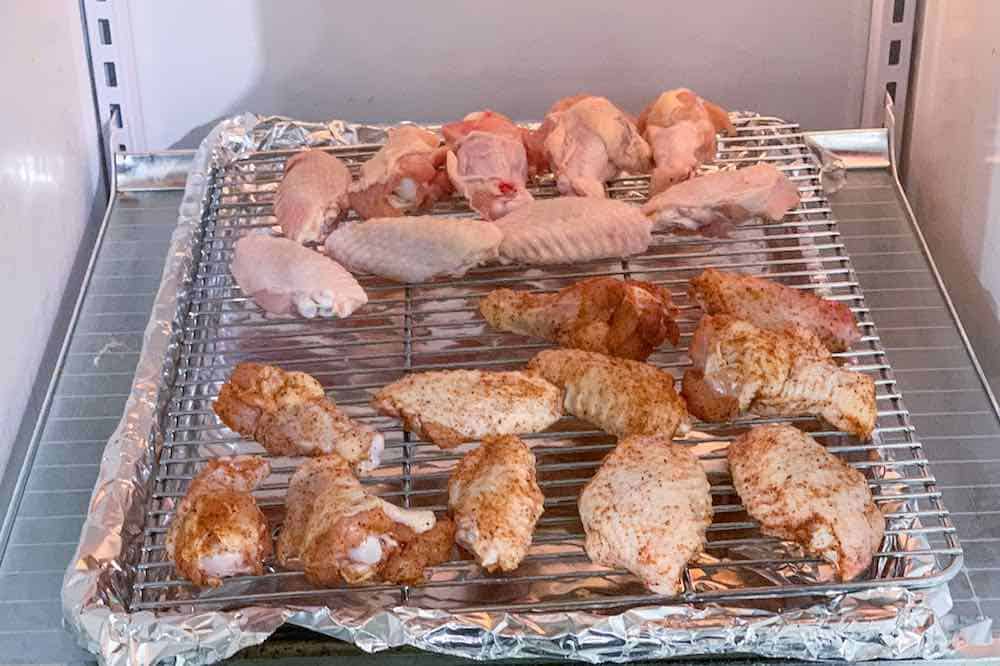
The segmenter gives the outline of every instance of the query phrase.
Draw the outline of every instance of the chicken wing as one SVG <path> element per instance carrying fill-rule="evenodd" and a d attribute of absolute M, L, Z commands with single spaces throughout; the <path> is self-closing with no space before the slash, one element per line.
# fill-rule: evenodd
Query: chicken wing
<path fill-rule="evenodd" d="M 822 343 L 811 331 L 800 328 L 772 331 L 761 329 L 748 322 L 724 315 L 703 316 L 693 336 L 690 351 L 693 367 L 685 372 L 682 391 L 692 414 L 706 421 L 727 420 L 746 412 L 762 416 L 820 416 L 836 427 L 864 439 L 869 437 L 874 429 L 877 416 L 874 379 L 864 374 L 838 367 Z"/>
<path fill-rule="evenodd" d="M 573 348 L 626 358 L 644 360 L 667 339 L 676 345 L 680 332 L 674 319 L 678 310 L 673 304 L 669 290 L 647 282 L 599 277 L 582 281 L 554 293 L 535 293 L 501 289 L 494 290 L 480 301 L 480 311 L 493 328 L 543 338 L 564 347 Z"/>
<path fill-rule="evenodd" d="M 275 196 L 274 211 L 278 224 L 286 237 L 299 243 L 321 242 L 340 219 L 346 215 L 349 209 L 348 188 L 352 181 L 350 171 L 338 158 L 321 150 L 309 150 L 294 155 L 286 161 L 283 177 Z"/>
<path fill-rule="evenodd" d="M 438 276 L 462 276 L 470 269 L 497 257 L 498 249 L 503 236 L 499 229 L 490 222 L 424 216 L 403 218 L 376 218 L 359 224 L 337 228 L 327 239 L 326 248 L 330 255 L 352 270 L 370 273 L 400 282 L 422 282 Z"/>
<path fill-rule="evenodd" d="M 733 133 L 734 129 L 727 113 L 719 107 L 702 99 L 689 89 L 680 88 L 664 92 L 643 111 L 638 120 L 637 127 L 651 147 L 655 163 L 651 181 L 650 192 L 655 194 L 692 176 L 700 165 L 714 160 L 717 152 L 717 132 Z"/>
<path fill-rule="evenodd" d="M 468 114 L 461 122 L 446 125 L 441 129 L 450 148 L 447 158 L 447 170 L 455 189 L 469 201 L 471 207 L 488 220 L 498 219 L 517 207 L 533 200 L 526 188 L 528 173 L 527 156 L 520 129 L 506 116 L 487 110 Z"/>
<path fill-rule="evenodd" d="M 538 432 L 548 427 L 562 416 L 562 391 L 539 376 L 522 372 L 488 372 L 476 370 L 452 370 L 410 374 L 380 390 L 372 400 L 372 406 L 382 414 L 401 418 L 407 429 L 443 448 L 452 448 L 464 442 L 482 439 L 486 436 Z"/>
<path fill-rule="evenodd" d="M 362 218 L 393 217 L 424 210 L 451 192 L 451 185 L 444 168 L 448 148 L 441 146 L 439 137 L 432 132 L 412 125 L 404 125 L 389 130 L 386 142 L 371 159 L 362 165 L 359 179 L 352 184 L 349 190 L 350 205 Z"/>
<path fill-rule="evenodd" d="M 487 437 L 480 446 L 466 454 L 453 470 L 448 483 L 448 504 L 456 525 L 455 539 L 458 544 L 474 555 L 478 563 L 488 571 L 509 571 L 518 567 L 531 545 L 534 528 L 543 511 L 544 497 L 536 481 L 535 457 L 524 442 L 515 436 Z"/>
<path fill-rule="evenodd" d="M 270 466 L 264 459 L 253 456 L 212 459 L 191 482 L 179 504 L 168 529 L 165 547 L 179 574 L 197 585 L 220 586 L 223 578 L 246 574 L 263 574 L 263 563 L 273 550 L 267 522 L 250 492 L 270 474 Z"/>
<path fill-rule="evenodd" d="M 620 258 L 644 252 L 651 241 L 651 224 L 636 207 L 620 201 L 565 197 L 534 201 L 515 210 L 495 223 L 502 232 L 503 238 L 499 248 L 502 259 L 527 264 L 545 264 L 572 263 L 605 258 Z"/>
<path fill-rule="evenodd" d="M 254 363 L 239 363 L 223 386 L 213 408 L 222 422 L 242 436 L 254 439 L 274 456 L 317 456 L 336 453 L 362 471 L 368 471 L 379 464 L 384 442 L 382 435 L 365 425 L 355 421 L 342 412 L 326 396 L 319 382 L 307 374 L 299 372 L 287 372 L 277 367 Z"/>
<path fill-rule="evenodd" d="M 547 350 L 539 353 L 528 364 L 528 370 L 537 372 L 546 379 L 566 391 L 564 404 L 565 410 L 615 436 L 624 437 L 660 434 L 669 439 L 676 431 L 683 435 L 689 428 L 689 420 L 684 402 L 674 390 L 674 379 L 670 374 L 642 362 L 605 356 L 597 353 L 577 350 Z"/>
<path fill-rule="evenodd" d="M 669 435 L 624 438 L 605 459 L 594 476 L 585 486 L 577 502 L 586 537 L 585 548 L 591 560 L 604 566 L 625 568 L 639 577 L 650 590 L 657 594 L 674 595 L 683 591 L 682 578 L 685 565 L 703 551 L 706 532 L 713 515 L 709 481 L 698 459 L 685 447 L 672 444 Z"/>
<path fill-rule="evenodd" d="M 828 349 L 835 352 L 846 351 L 862 337 L 851 311 L 846 303 L 827 300 L 806 291 L 796 289 L 765 279 L 709 268 L 692 280 L 689 291 L 691 296 L 708 315 L 724 314 L 748 321 L 761 328 L 772 330 L 780 330 L 797 326 L 807 329 L 816 334 Z"/>
<path fill-rule="evenodd" d="M 763 218 L 773 221 L 780 221 L 788 211 L 796 207 L 800 201 L 798 189 L 779 171 L 769 164 L 758 164 L 753 166 L 736 170 L 721 171 L 696 177 L 669 188 L 653 197 L 642 206 L 642 212 L 652 219 L 656 230 L 673 230 L 697 232 L 708 235 L 726 236 L 733 227 L 754 218 Z"/>
<path fill-rule="evenodd" d="M 367 302 L 367 295 L 352 275 L 336 262 L 289 239 L 254 234 L 242 238 L 236 242 L 230 268 L 231 274 L 244 293 L 266 312 L 276 315 L 288 315 L 296 311 L 304 317 L 346 317 Z"/>
<path fill-rule="evenodd" d="M 335 454 L 307 460 L 295 473 L 290 482 L 286 503 L 287 512 L 277 543 L 277 560 L 284 567 L 304 570 L 307 580 L 318 585 L 333 585 L 343 582 L 354 584 L 382 578 L 383 572 L 391 559 L 399 554 L 405 545 L 432 530 L 436 521 L 432 511 L 400 508 L 369 493 L 353 474 L 347 462 Z M 442 560 L 433 557 L 425 561 L 428 566 Z"/>
<path fill-rule="evenodd" d="M 868 568 L 881 543 L 884 532 L 884 516 L 874 502 L 864 475 L 828 451 L 809 435 L 787 425 L 756 426 L 730 443 L 728 461 L 734 485 L 750 516 L 759 521 L 764 534 L 800 543 L 809 552 L 835 564 L 842 580 L 854 579 Z"/>

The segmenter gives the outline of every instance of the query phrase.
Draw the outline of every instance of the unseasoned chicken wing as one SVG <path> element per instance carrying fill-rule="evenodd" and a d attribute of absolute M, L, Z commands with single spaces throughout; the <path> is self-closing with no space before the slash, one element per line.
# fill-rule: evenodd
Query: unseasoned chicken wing
<path fill-rule="evenodd" d="M 672 444 L 669 435 L 624 438 L 606 458 L 580 495 L 578 505 L 586 537 L 585 548 L 591 560 L 604 566 L 625 568 L 639 577 L 650 590 L 657 594 L 674 595 L 683 591 L 682 578 L 685 565 L 703 551 L 706 531 L 712 520 L 712 504 L 708 479 L 699 461 L 686 447 Z"/>
<path fill-rule="evenodd" d="M 674 319 L 677 312 L 668 289 L 646 282 L 599 277 L 582 281 L 554 293 L 521 292 L 508 289 L 495 289 L 480 301 L 480 310 L 484 317 L 494 328 L 544 338 L 565 347 L 597 352 L 608 355 L 644 360 L 667 339 L 676 344 L 680 332 Z"/>
<path fill-rule="evenodd" d="M 322 241 L 337 222 L 345 216 L 349 208 L 348 189 L 352 181 L 348 168 L 336 157 L 321 150 L 308 150 L 294 155 L 286 161 L 283 177 L 275 196 L 274 211 L 278 224 L 287 238 L 300 243 Z"/>
<path fill-rule="evenodd" d="M 756 426 L 729 445 L 728 459 L 734 485 L 749 514 L 761 523 L 761 530 L 764 534 L 800 543 L 809 552 L 836 564 L 841 580 L 852 580 L 868 568 L 881 543 L 884 532 L 884 516 L 874 502 L 865 478 L 860 472 L 829 452 L 809 435 L 787 425 Z"/>
<path fill-rule="evenodd" d="M 544 430 L 562 416 L 562 391 L 541 377 L 523 372 L 491 372 L 475 370 L 450 370 L 411 374 L 381 389 L 372 400 L 373 407 L 381 413 L 401 418 L 408 429 L 443 448 L 452 448 L 464 442 L 481 439 L 486 436 L 536 432 Z"/>

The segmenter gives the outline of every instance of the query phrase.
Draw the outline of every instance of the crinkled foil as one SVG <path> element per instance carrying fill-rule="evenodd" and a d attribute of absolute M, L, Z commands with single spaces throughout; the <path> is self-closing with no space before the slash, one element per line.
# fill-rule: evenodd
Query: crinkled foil
<path fill-rule="evenodd" d="M 202 143 L 192 167 L 125 414 L 106 447 L 79 547 L 63 581 L 63 612 L 68 625 L 103 664 L 149 664 L 173 660 L 178 664 L 205 664 L 224 659 L 245 647 L 260 643 L 286 622 L 348 641 L 369 652 L 405 645 L 476 659 L 561 657 L 596 663 L 685 656 L 738 653 L 817 660 L 835 659 L 930 658 L 948 654 L 950 637 L 936 617 L 951 606 L 946 586 L 925 594 L 892 587 L 821 598 L 747 601 L 735 605 L 681 604 L 636 608 L 623 612 L 480 612 L 460 614 L 438 609 L 365 607 L 255 606 L 237 610 L 129 611 L 134 569 L 141 545 L 146 495 L 161 439 L 159 417 L 178 352 L 179 304 L 191 279 L 212 168 L 254 151 L 381 142 L 385 128 L 334 121 L 322 124 L 246 114 L 221 122 Z M 790 574 L 793 583 L 807 582 L 818 574 L 801 567 Z M 926 549 L 926 541 L 910 537 L 895 547 Z M 933 562 L 909 558 L 915 568 L 931 567 Z"/>

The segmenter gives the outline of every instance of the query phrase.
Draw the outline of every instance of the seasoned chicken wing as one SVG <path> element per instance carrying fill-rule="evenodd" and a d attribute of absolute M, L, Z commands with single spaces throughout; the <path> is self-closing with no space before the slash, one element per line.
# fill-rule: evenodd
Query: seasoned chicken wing
<path fill-rule="evenodd" d="M 684 402 L 674 390 L 674 379 L 670 374 L 648 364 L 626 359 L 608 357 L 598 353 L 576 350 L 547 350 L 539 353 L 528 363 L 528 370 L 536 372 L 566 391 L 564 404 L 566 411 L 597 426 L 608 433 L 621 437 L 661 434 L 669 439 L 677 431 L 684 435 L 689 428 L 689 419 Z"/>
<path fill-rule="evenodd" d="M 685 565 L 703 551 L 706 531 L 713 517 L 710 486 L 705 472 L 696 457 L 685 447 L 672 444 L 669 435 L 624 438 L 606 458 L 580 495 L 578 505 L 586 537 L 585 548 L 591 560 L 604 566 L 625 568 L 639 577 L 650 590 L 657 594 L 674 595 L 683 591 L 682 578 Z"/>
<path fill-rule="evenodd" d="M 266 460 L 253 456 L 212 459 L 191 482 L 173 517 L 168 530 L 165 547 L 179 574 L 197 585 L 220 586 L 223 578 L 246 574 L 263 574 L 263 562 L 272 552 L 271 538 L 266 519 L 250 493 L 270 474 L 270 467 Z"/>
<path fill-rule="evenodd" d="M 452 448 L 464 442 L 482 439 L 487 436 L 538 432 L 548 427 L 562 416 L 562 391 L 541 377 L 526 372 L 491 372 L 475 370 L 448 370 L 411 374 L 381 389 L 372 400 L 372 406 L 381 413 L 402 419 L 407 429 L 443 448 Z"/>
<path fill-rule="evenodd" d="M 299 372 L 287 372 L 275 366 L 253 363 L 239 363 L 223 386 L 213 408 L 222 422 L 242 436 L 254 439 L 274 456 L 315 456 L 337 453 L 362 472 L 378 466 L 384 445 L 383 435 L 343 414 L 325 394 L 319 382 L 307 374 Z"/>
<path fill-rule="evenodd" d="M 294 155 L 286 161 L 283 177 L 275 196 L 274 213 L 284 235 L 291 240 L 301 243 L 322 241 L 337 222 L 347 214 L 349 208 L 348 189 L 352 181 L 350 171 L 338 158 L 321 150 L 308 150 Z"/>
<path fill-rule="evenodd" d="M 808 552 L 836 564 L 841 580 L 852 580 L 868 568 L 881 543 L 884 532 L 884 516 L 874 502 L 864 475 L 828 451 L 809 435 L 787 425 L 756 426 L 730 443 L 728 460 L 734 486 L 750 515 L 761 523 L 761 530 L 764 534 L 800 543 Z"/>
<path fill-rule="evenodd" d="M 779 171 L 769 164 L 759 164 L 746 168 L 722 171 L 696 177 L 669 188 L 654 196 L 642 206 L 642 211 L 653 221 L 655 230 L 673 230 L 697 232 L 707 235 L 726 236 L 733 227 L 756 217 L 779 222 L 788 211 L 796 207 L 800 201 L 798 189 Z"/>
<path fill-rule="evenodd" d="M 685 372 L 682 392 L 693 415 L 708 421 L 728 420 L 740 414 L 749 412 L 761 416 L 788 416 L 807 415 L 820 416 L 836 427 L 866 440 L 874 429 L 877 416 L 874 380 L 868 375 L 838 367 L 822 343 L 811 331 L 800 328 L 772 331 L 761 329 L 748 322 L 724 315 L 703 316 L 693 336 L 690 351 L 693 367 Z"/>
<path fill-rule="evenodd" d="M 816 334 L 828 349 L 835 352 L 845 351 L 860 339 L 861 335 L 849 306 L 845 303 L 827 300 L 806 291 L 793 288 L 765 279 L 708 268 L 690 282 L 690 295 L 708 315 L 724 314 L 748 321 L 756 326 L 770 330 L 781 330 L 796 326 L 807 329 Z"/>
<path fill-rule="evenodd" d="M 515 436 L 487 437 L 479 447 L 471 451 L 457 464 L 450 477 L 448 487 L 448 504 L 456 525 L 455 540 L 475 557 L 478 563 L 489 572 L 514 570 L 521 563 L 531 545 L 534 528 L 543 511 L 544 497 L 537 483 L 534 456 L 524 442 Z"/>
<path fill-rule="evenodd" d="M 645 282 L 599 277 L 582 281 L 554 293 L 521 292 L 508 289 L 495 289 L 480 301 L 480 310 L 484 317 L 494 328 L 544 338 L 565 347 L 597 352 L 612 356 L 644 360 L 667 339 L 676 344 L 680 332 L 674 319 L 677 313 L 668 289 Z"/>

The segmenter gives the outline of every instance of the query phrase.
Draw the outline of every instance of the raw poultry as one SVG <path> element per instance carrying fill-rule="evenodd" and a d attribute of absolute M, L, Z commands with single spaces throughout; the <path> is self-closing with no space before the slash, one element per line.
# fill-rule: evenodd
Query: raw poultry
<path fill-rule="evenodd" d="M 266 519 L 250 493 L 271 473 L 267 460 L 254 456 L 211 459 L 190 483 L 184 496 L 180 501 L 168 529 L 165 547 L 179 574 L 197 585 L 220 586 L 223 578 L 247 574 L 259 575 L 263 573 L 263 562 L 272 552 L 271 538 Z"/>
<path fill-rule="evenodd" d="M 361 166 L 359 179 L 352 184 L 349 190 L 350 205 L 362 218 L 391 217 L 423 211 L 451 192 L 451 184 L 444 168 L 448 149 L 440 144 L 440 138 L 432 132 L 413 125 L 402 125 L 389 130 L 386 142 L 375 155 Z"/>
<path fill-rule="evenodd" d="M 367 295 L 351 274 L 336 262 L 290 239 L 258 234 L 245 236 L 236 242 L 229 270 L 242 291 L 266 312 L 275 315 L 287 315 L 297 312 L 304 317 L 346 317 L 368 302 Z"/>
<path fill-rule="evenodd" d="M 759 328 L 748 322 L 725 315 L 704 316 L 694 333 L 689 352 L 694 366 L 684 373 L 682 393 L 692 414 L 706 421 L 724 421 L 748 412 L 760 416 L 820 416 L 838 428 L 866 440 L 873 432 L 877 416 L 874 380 L 867 375 L 839 367 L 816 335 L 804 328 L 789 328 L 782 331 L 772 331 Z"/>
<path fill-rule="evenodd" d="M 223 423 L 241 435 L 257 441 L 271 454 L 277 456 L 315 456 L 337 453 L 361 471 L 368 471 L 379 464 L 384 442 L 382 435 L 365 425 L 355 421 L 341 411 L 326 396 L 319 382 L 308 374 L 300 372 L 287 372 L 275 366 L 253 363 L 240 363 L 235 368 L 213 405 L 213 409 Z"/>
<path fill-rule="evenodd" d="M 698 303 L 707 315 L 725 314 L 748 321 L 758 327 L 777 331 L 796 326 L 809 330 L 817 336 L 830 351 L 839 352 L 846 351 L 862 337 L 850 308 L 846 303 L 827 300 L 804 290 L 797 289 L 766 279 L 708 268 L 691 280 L 689 292 L 692 299 Z"/>
<path fill-rule="evenodd" d="M 473 555 L 478 563 L 488 571 L 509 571 L 518 567 L 531 545 L 534 528 L 543 511 L 544 497 L 536 481 L 535 458 L 525 443 L 515 436 L 487 437 L 481 445 L 464 456 L 453 470 L 448 483 L 448 506 L 454 518 L 456 542 Z"/>
<path fill-rule="evenodd" d="M 482 439 L 487 436 L 539 432 L 556 422 L 562 415 L 562 391 L 541 377 L 523 372 L 490 372 L 475 370 L 449 370 L 411 374 L 381 389 L 372 400 L 372 406 L 381 413 L 402 419 L 407 429 L 443 448 L 452 448 L 464 442 Z"/>
<path fill-rule="evenodd" d="M 656 194 L 675 184 L 691 177 L 699 166 L 715 159 L 717 148 L 717 132 L 732 134 L 734 129 L 727 113 L 718 106 L 704 100 L 689 89 L 679 88 L 664 92 L 644 109 L 637 122 L 637 127 L 651 147 L 655 164 L 651 180 L 650 193 Z"/>
<path fill-rule="evenodd" d="M 624 567 L 637 576 L 656 594 L 675 595 L 683 590 L 682 578 L 685 565 L 703 551 L 706 532 L 713 515 L 709 481 L 698 459 L 686 447 L 672 444 L 669 434 L 624 438 L 605 459 L 594 476 L 583 489 L 578 503 L 581 520 L 586 534 L 585 548 L 590 559 L 596 563 L 613 568 Z"/>
<path fill-rule="evenodd" d="M 799 190 L 781 172 L 769 164 L 758 164 L 747 168 L 720 171 L 696 177 L 673 186 L 654 196 L 642 206 L 642 210 L 654 223 L 654 230 L 697 232 L 705 235 L 725 237 L 736 226 L 755 218 L 778 221 L 799 204 Z"/>
<path fill-rule="evenodd" d="M 756 426 L 730 443 L 728 461 L 734 485 L 750 516 L 759 521 L 764 534 L 800 543 L 810 553 L 834 563 L 842 580 L 854 579 L 868 568 L 881 543 L 884 532 L 884 516 L 874 502 L 864 475 L 844 462 L 807 434 L 787 425 Z"/>
<path fill-rule="evenodd" d="M 668 289 L 646 282 L 599 277 L 578 282 L 553 293 L 538 293 L 505 289 L 494 290 L 481 300 L 478 308 L 493 328 L 542 338 L 566 347 L 643 361 L 666 340 L 677 343 L 680 332 L 674 319 L 678 312 Z"/>
<path fill-rule="evenodd" d="M 566 391 L 564 406 L 566 411 L 618 437 L 661 434 L 669 439 L 676 432 L 683 434 L 689 430 L 689 418 L 683 400 L 676 394 L 672 375 L 646 363 L 625 359 L 608 357 L 594 352 L 561 349 L 541 351 L 526 366 Z"/>
<path fill-rule="evenodd" d="M 321 242 L 332 229 L 347 213 L 349 208 L 348 189 L 352 181 L 350 171 L 338 158 L 322 150 L 314 149 L 295 154 L 286 161 L 282 180 L 275 195 L 274 212 L 279 226 L 286 237 L 299 243 Z"/>

